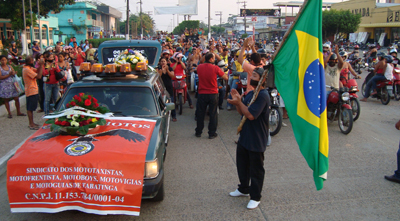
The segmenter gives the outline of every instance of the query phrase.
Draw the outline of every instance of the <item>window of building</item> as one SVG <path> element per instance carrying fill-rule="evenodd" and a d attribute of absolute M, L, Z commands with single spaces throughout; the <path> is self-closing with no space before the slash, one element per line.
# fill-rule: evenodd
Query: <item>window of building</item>
<path fill-rule="evenodd" d="M 92 14 L 92 19 L 95 20 L 96 20 L 96 14 Z"/>
<path fill-rule="evenodd" d="M 53 39 L 54 37 L 52 28 L 50 31 L 49 29 L 49 39 Z"/>
<path fill-rule="evenodd" d="M 39 39 L 39 29 L 34 29 L 34 39 Z"/>
<path fill-rule="evenodd" d="M 382 33 L 385 33 L 385 28 L 375 28 L 374 33 L 375 33 L 374 40 L 376 42 L 378 42 L 380 37 Z M 387 39 L 387 36 L 386 37 Z"/>
<path fill-rule="evenodd" d="M 399 42 L 400 40 L 400 28 L 392 28 L 391 31 L 392 35 L 391 37 L 391 41 L 392 43 L 397 42 Z"/>
<path fill-rule="evenodd" d="M 31 39 L 30 30 L 31 29 L 26 29 L 26 38 L 30 40 Z"/>
<path fill-rule="evenodd" d="M 46 35 L 47 29 L 46 28 L 42 28 L 42 37 L 43 39 L 47 37 L 47 33 Z"/>

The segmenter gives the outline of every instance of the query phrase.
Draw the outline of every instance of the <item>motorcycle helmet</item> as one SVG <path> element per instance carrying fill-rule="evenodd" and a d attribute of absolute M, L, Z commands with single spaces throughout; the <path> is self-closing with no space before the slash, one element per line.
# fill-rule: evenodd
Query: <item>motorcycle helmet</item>
<path fill-rule="evenodd" d="M 386 55 L 385 54 L 384 59 L 386 59 L 387 63 L 392 63 L 393 59 L 394 58 L 390 55 Z"/>
<path fill-rule="evenodd" d="M 345 51 L 345 50 L 342 46 L 340 49 L 339 47 L 339 52 Z"/>
<path fill-rule="evenodd" d="M 347 59 L 347 53 L 344 51 L 340 51 L 339 54 L 341 57 L 346 57 Z"/>
<path fill-rule="evenodd" d="M 391 49 L 389 53 L 392 54 L 392 53 L 396 53 L 397 55 L 397 51 L 394 47 L 393 49 Z"/>
<path fill-rule="evenodd" d="M 260 49 L 258 49 L 257 52 L 259 54 L 266 54 L 266 50 L 262 48 Z"/>
<path fill-rule="evenodd" d="M 326 43 L 324 45 L 323 43 L 323 48 L 330 48 L 330 45 Z"/>
<path fill-rule="evenodd" d="M 355 45 L 354 48 L 355 49 L 359 49 L 359 45 Z"/>
<path fill-rule="evenodd" d="M 217 66 L 221 68 L 225 67 L 226 65 L 224 61 L 222 60 L 218 62 Z"/>
<path fill-rule="evenodd" d="M 329 95 L 327 101 L 329 103 L 334 103 L 334 104 L 338 102 L 339 100 L 339 95 L 337 91 L 332 91 Z"/>
<path fill-rule="evenodd" d="M 331 55 L 329 60 L 337 60 L 338 59 L 336 54 L 333 54 Z"/>
<path fill-rule="evenodd" d="M 384 52 L 380 52 L 376 54 L 378 55 L 376 56 L 380 57 L 384 57 L 386 54 Z"/>
<path fill-rule="evenodd" d="M 53 47 L 49 46 L 50 47 L 46 47 L 45 50 L 46 51 L 52 51 L 53 49 Z"/>
<path fill-rule="evenodd" d="M 370 43 L 369 48 L 371 48 L 371 49 L 376 47 L 375 44 L 371 44 Z"/>

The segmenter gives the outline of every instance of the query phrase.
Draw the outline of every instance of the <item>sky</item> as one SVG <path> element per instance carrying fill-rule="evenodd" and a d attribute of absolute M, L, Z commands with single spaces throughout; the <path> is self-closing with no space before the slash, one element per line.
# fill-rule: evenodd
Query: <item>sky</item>
<path fill-rule="evenodd" d="M 175 27 L 184 20 L 182 16 L 170 15 L 154 15 L 154 7 L 171 6 L 175 6 L 178 4 L 178 0 L 142 0 L 142 11 L 145 13 L 151 12 L 153 19 L 155 20 L 156 30 L 168 31 L 172 31 L 172 26 Z M 216 16 L 216 11 L 222 11 L 222 23 L 226 23 L 230 14 L 235 15 L 239 14 L 239 9 L 243 7 L 243 3 L 237 4 L 238 1 L 242 2 L 245 0 L 210 0 L 211 4 L 210 16 L 211 18 L 211 25 L 218 25 L 220 22 L 220 16 Z M 273 2 L 288 2 L 292 0 L 278 0 L 274 1 L 270 0 L 266 0 L 262 1 L 258 0 L 246 0 L 246 8 L 251 9 L 266 9 L 279 8 L 277 7 L 273 7 Z M 198 15 L 191 16 L 191 20 L 200 20 L 207 24 L 208 14 L 208 0 L 198 0 Z M 124 21 L 126 18 L 126 0 L 97 0 L 97 1 L 108 5 L 117 9 L 122 12 Z M 130 4 L 129 6 L 131 13 L 136 14 L 140 11 L 139 4 L 138 5 L 139 0 L 130 0 Z M 340 2 L 343 0 L 329 0 L 328 2 Z M 290 7 L 287 12 L 291 12 Z M 282 8 L 282 12 L 284 12 L 284 8 Z"/>

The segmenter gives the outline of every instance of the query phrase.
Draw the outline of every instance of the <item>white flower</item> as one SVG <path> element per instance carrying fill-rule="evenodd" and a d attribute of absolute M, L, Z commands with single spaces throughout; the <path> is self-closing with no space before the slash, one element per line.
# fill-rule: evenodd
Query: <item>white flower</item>
<path fill-rule="evenodd" d="M 68 114 L 66 117 L 69 119 L 71 119 L 71 115 Z"/>
<path fill-rule="evenodd" d="M 129 59 L 133 59 L 134 57 L 134 55 L 129 55 L 128 57 Z"/>
<path fill-rule="evenodd" d="M 137 63 L 138 61 L 136 58 L 132 60 L 133 63 Z"/>
<path fill-rule="evenodd" d="M 69 124 L 71 124 L 71 126 L 79 127 L 79 123 L 75 121 L 73 121 Z"/>

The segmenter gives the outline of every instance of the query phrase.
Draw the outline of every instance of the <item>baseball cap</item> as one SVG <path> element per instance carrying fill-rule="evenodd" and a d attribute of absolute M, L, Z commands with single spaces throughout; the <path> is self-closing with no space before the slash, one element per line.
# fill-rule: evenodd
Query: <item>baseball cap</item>
<path fill-rule="evenodd" d="M 164 54 L 170 54 L 169 50 L 165 50 L 161 53 Z"/>

